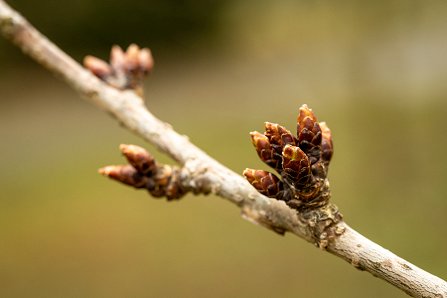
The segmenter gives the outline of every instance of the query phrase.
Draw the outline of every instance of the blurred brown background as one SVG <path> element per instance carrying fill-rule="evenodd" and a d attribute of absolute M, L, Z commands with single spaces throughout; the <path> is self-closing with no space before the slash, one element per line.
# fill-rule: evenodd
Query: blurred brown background
<path fill-rule="evenodd" d="M 447 171 L 445 118 L 447 114 L 447 2 L 440 1 L 223 1 L 109 1 L 9 0 L 9 4 L 18 9 L 47 36 L 78 60 L 88 53 L 105 57 L 114 42 L 126 47 L 131 41 L 152 48 L 157 65 L 146 86 L 148 106 L 155 115 L 168 122 L 211 155 L 237 172 L 247 167 L 265 168 L 257 158 L 248 136 L 249 131 L 262 129 L 264 121 L 280 122 L 293 130 L 298 107 L 305 102 L 332 128 L 335 144 L 335 154 L 330 171 L 333 199 L 339 206 L 349 224 L 368 237 L 419 266 L 443 278 L 447 278 L 447 241 L 445 234 L 447 223 Z M 147 147 L 165 162 L 169 160 L 123 128 L 107 115 L 81 100 L 77 94 L 0 38 L 0 296 L 5 297 L 377 297 L 405 297 L 400 291 L 291 235 L 281 237 L 240 219 L 238 209 L 222 199 L 211 196 L 189 196 L 177 203 L 151 199 L 144 191 L 135 191 L 101 177 L 95 170 L 104 165 L 124 162 L 118 151 L 119 143 L 135 143 Z"/>

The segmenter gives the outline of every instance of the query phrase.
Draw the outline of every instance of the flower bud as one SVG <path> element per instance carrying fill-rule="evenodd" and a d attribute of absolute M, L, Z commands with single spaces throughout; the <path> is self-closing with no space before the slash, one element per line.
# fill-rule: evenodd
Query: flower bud
<path fill-rule="evenodd" d="M 262 194 L 268 197 L 273 198 L 277 197 L 278 193 L 283 190 L 283 185 L 279 178 L 273 174 L 267 171 L 250 169 L 246 168 L 243 173 L 249 183 L 254 187 Z"/>
<path fill-rule="evenodd" d="M 131 186 L 138 188 L 144 188 L 147 186 L 149 178 L 145 176 L 138 172 L 135 168 L 130 165 L 119 165 L 115 166 L 107 166 L 99 169 L 99 173 L 110 178 Z"/>
<path fill-rule="evenodd" d="M 150 154 L 143 148 L 135 145 L 131 145 L 121 144 L 120 149 L 123 154 L 127 159 L 128 161 L 136 170 L 144 175 L 148 175 L 152 173 L 156 170 L 156 165 L 154 157 Z"/>
<path fill-rule="evenodd" d="M 310 160 L 311 164 L 313 164 L 319 160 L 321 155 L 321 146 L 322 138 L 321 129 L 314 114 L 311 109 L 308 108 L 307 105 L 303 105 L 299 111 L 299 115 L 297 121 L 297 131 L 299 147 L 308 155 Z"/>
<path fill-rule="evenodd" d="M 256 131 L 250 133 L 252 143 L 257 151 L 258 155 L 262 161 L 271 167 L 275 169 L 281 169 L 281 164 L 282 160 L 281 156 L 277 155 L 275 156 L 273 149 L 270 143 L 268 138 L 264 135 Z"/>
<path fill-rule="evenodd" d="M 265 122 L 265 134 L 269 140 L 272 146 L 277 154 L 281 155 L 283 150 L 284 146 L 288 144 L 292 145 L 296 145 L 296 140 L 294 136 L 284 127 L 278 124 L 267 122 Z"/>
<path fill-rule="evenodd" d="M 289 145 L 286 145 L 284 148 L 282 155 L 283 155 L 283 166 L 285 177 L 287 180 L 299 190 L 307 187 L 310 182 L 311 182 L 312 178 L 310 163 L 309 159 L 305 153 L 298 147 Z"/>

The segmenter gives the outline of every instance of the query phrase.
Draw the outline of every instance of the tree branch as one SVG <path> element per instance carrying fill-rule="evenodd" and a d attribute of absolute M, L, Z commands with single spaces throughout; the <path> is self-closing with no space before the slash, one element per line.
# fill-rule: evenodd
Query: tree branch
<path fill-rule="evenodd" d="M 21 16 L 7 5 L 4 1 L 0 0 L 0 30 L 3 35 L 22 50 L 27 55 L 61 78 L 70 86 L 75 89 L 88 101 L 109 113 L 130 130 L 156 146 L 175 160 L 182 166 L 183 183 L 196 191 L 213 193 L 228 200 L 241 208 L 244 218 L 280 233 L 290 232 L 312 243 L 318 244 L 331 253 L 347 261 L 360 270 L 365 270 L 403 290 L 408 294 L 415 297 L 447 297 L 447 282 L 402 259 L 359 234 L 342 221 L 334 224 L 335 238 L 324 245 L 317 239 L 306 221 L 300 213 L 286 205 L 283 201 L 267 198 L 256 191 L 245 179 L 214 160 L 204 152 L 189 142 L 188 138 L 175 132 L 170 125 L 159 120 L 147 110 L 141 98 L 133 90 L 121 91 L 109 86 L 90 73 L 41 34 Z"/>

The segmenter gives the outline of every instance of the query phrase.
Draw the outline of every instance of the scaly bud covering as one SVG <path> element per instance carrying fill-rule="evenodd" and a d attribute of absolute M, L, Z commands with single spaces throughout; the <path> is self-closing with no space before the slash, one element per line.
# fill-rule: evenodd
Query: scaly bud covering
<path fill-rule="evenodd" d="M 141 174 L 134 168 L 130 165 L 118 165 L 116 166 L 107 166 L 103 168 L 99 169 L 99 173 L 105 176 L 107 176 L 113 179 L 136 188 L 145 188 L 147 184 L 149 179 Z"/>
<path fill-rule="evenodd" d="M 264 135 L 256 131 L 250 133 L 251 139 L 254 146 L 261 160 L 271 167 L 275 169 L 281 168 L 281 161 L 282 163 L 281 157 L 277 155 L 275 156 L 273 149 L 270 143 L 268 138 Z"/>
<path fill-rule="evenodd" d="M 269 197 L 274 198 L 283 190 L 283 186 L 281 181 L 273 174 L 266 171 L 249 169 L 248 168 L 244 170 L 243 174 L 246 178 L 250 184 L 251 184 L 262 194 Z"/>
<path fill-rule="evenodd" d="M 284 177 L 299 189 L 303 189 L 307 188 L 312 178 L 309 158 L 307 156 L 299 147 L 288 145 L 287 144 L 284 148 L 282 155 L 283 155 L 283 163 Z"/>
<path fill-rule="evenodd" d="M 150 50 L 146 48 L 141 49 L 135 44 L 131 44 L 125 52 L 120 47 L 116 45 L 112 47 L 110 55 L 110 65 L 102 60 L 92 56 L 87 56 L 84 60 L 84 66 L 101 79 L 111 86 L 121 90 L 128 89 L 132 89 L 141 96 L 143 95 L 142 84 L 143 79 L 151 70 L 154 64 Z"/>
<path fill-rule="evenodd" d="M 132 145 L 121 144 L 120 149 L 123 154 L 127 159 L 130 164 L 139 172 L 145 175 L 151 174 L 156 171 L 157 166 L 154 159 L 152 155 L 151 155 L 144 149 L 138 146 Z"/>
<path fill-rule="evenodd" d="M 314 114 L 311 109 L 308 108 L 307 105 L 303 105 L 299 110 L 299 115 L 297 121 L 297 131 L 299 146 L 309 157 L 312 165 L 320 158 L 321 152 L 321 142 L 322 140 L 321 129 Z"/>
<path fill-rule="evenodd" d="M 276 153 L 281 156 L 284 146 L 288 144 L 292 145 L 296 145 L 295 139 L 291 132 L 284 127 L 278 124 L 267 122 L 265 122 L 265 135 L 269 140 Z"/>
<path fill-rule="evenodd" d="M 261 193 L 270 197 L 285 201 L 292 208 L 301 210 L 317 208 L 326 205 L 330 197 L 329 184 L 326 177 L 333 146 L 330 131 L 325 123 L 318 123 L 315 114 L 304 104 L 299 110 L 297 130 L 297 137 L 281 125 L 269 122 L 265 122 L 265 133 L 251 132 L 252 142 L 261 160 L 273 168 L 280 174 L 282 181 L 272 174 L 265 171 L 246 169 L 243 176 Z"/>
<path fill-rule="evenodd" d="M 329 128 L 326 124 L 325 122 L 320 122 L 320 126 L 322 131 L 322 144 L 321 142 L 322 150 L 322 159 L 326 166 L 327 167 L 328 166 L 333 154 L 333 145 L 332 136 L 331 132 Z"/>
<path fill-rule="evenodd" d="M 121 144 L 120 149 L 129 162 L 129 165 L 109 166 L 103 168 L 99 170 L 100 173 L 113 179 L 136 188 L 144 188 L 148 190 L 153 197 L 161 197 L 165 196 L 168 200 L 179 199 L 190 190 L 182 184 L 181 175 L 181 169 L 175 166 L 163 165 L 156 162 L 152 155 L 148 153 L 145 149 L 135 145 L 127 145 Z"/>

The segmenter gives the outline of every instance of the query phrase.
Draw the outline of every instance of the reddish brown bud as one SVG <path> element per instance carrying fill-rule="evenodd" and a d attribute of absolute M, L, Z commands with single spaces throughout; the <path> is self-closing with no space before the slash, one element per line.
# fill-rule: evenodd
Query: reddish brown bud
<path fill-rule="evenodd" d="M 144 175 L 148 175 L 152 173 L 156 170 L 156 165 L 155 160 L 152 155 L 147 152 L 144 148 L 134 145 L 121 144 L 120 149 L 123 154 L 129 162 L 136 170 Z"/>
<path fill-rule="evenodd" d="M 315 123 L 317 120 L 317 119 L 315 115 L 311 109 L 305 104 L 304 104 L 300 107 L 299 112 L 299 113 L 297 121 L 298 124 L 302 122 L 304 119 L 304 118 L 308 117 L 312 119 Z"/>
<path fill-rule="evenodd" d="M 292 145 L 296 145 L 295 139 L 291 132 L 289 131 L 284 127 L 278 124 L 267 122 L 265 122 L 265 134 L 269 140 L 272 146 L 277 154 L 281 155 L 283 150 L 284 146 L 288 144 Z"/>
<path fill-rule="evenodd" d="M 145 188 L 150 180 L 140 173 L 133 167 L 130 165 L 118 165 L 116 166 L 107 166 L 99 169 L 99 173 L 103 175 L 123 183 L 132 186 L 136 188 Z"/>
<path fill-rule="evenodd" d="M 155 161 L 152 155 L 148 153 L 145 149 L 135 145 L 129 145 L 121 144 L 120 149 L 131 165 L 113 166 L 105 167 L 99 170 L 100 173 L 111 178 L 136 188 L 146 188 L 153 197 L 165 197 L 169 200 L 178 199 L 190 190 L 188 186 L 183 185 L 182 180 L 182 170 L 178 167 L 160 164 Z M 194 189 L 195 193 L 208 193 L 208 190 Z"/>
<path fill-rule="evenodd" d="M 299 147 L 308 155 L 311 163 L 312 164 L 316 162 L 320 159 L 321 153 L 321 144 L 322 138 L 321 129 L 314 114 L 311 109 L 308 108 L 307 105 L 303 105 L 299 111 L 299 115 L 297 121 L 297 131 Z"/>
<path fill-rule="evenodd" d="M 89 55 L 84 58 L 83 65 L 89 70 L 96 76 L 102 79 L 103 79 L 108 76 L 112 73 L 112 70 L 110 66 L 104 61 L 100 59 Z"/>
<path fill-rule="evenodd" d="M 261 193 L 270 197 L 285 201 L 287 205 L 294 209 L 301 210 L 307 208 L 317 208 L 325 205 L 330 198 L 329 185 L 327 181 L 327 168 L 333 152 L 333 146 L 330 130 L 324 122 L 318 123 L 314 113 L 304 104 L 299 111 L 297 130 L 298 137 L 293 136 L 288 130 L 277 124 L 266 122 L 264 136 L 258 132 L 251 132 L 252 141 L 261 159 L 276 169 L 280 175 L 280 179 L 266 171 L 246 169 L 243 174 L 251 184 Z"/>
<path fill-rule="evenodd" d="M 149 73 L 153 66 L 153 60 L 150 50 L 146 48 L 141 49 L 135 44 L 130 44 L 125 53 L 120 46 L 115 45 L 112 47 L 110 55 L 110 65 L 99 59 L 89 56 L 85 57 L 85 66 L 104 81 L 111 86 L 121 90 L 128 89 L 133 89 L 138 95 L 143 96 L 143 88 L 142 81 L 145 75 Z"/>
<path fill-rule="evenodd" d="M 312 179 L 310 163 L 309 159 L 305 153 L 298 147 L 289 145 L 286 145 L 284 148 L 282 155 L 283 155 L 283 167 L 285 176 L 297 189 L 301 189 L 306 188 Z"/>
<path fill-rule="evenodd" d="M 326 167 L 329 163 L 332 157 L 333 153 L 333 144 L 331 131 L 325 122 L 320 122 L 320 126 L 322 131 L 322 144 L 321 142 L 322 150 L 322 159 Z"/>
<path fill-rule="evenodd" d="M 283 188 L 282 182 L 273 174 L 267 171 L 250 169 L 246 168 L 243 173 L 249 183 L 253 185 L 260 193 L 271 198 L 275 198 Z"/>
<path fill-rule="evenodd" d="M 281 159 L 277 157 L 275 158 L 273 150 L 267 137 L 264 135 L 256 131 L 252 132 L 250 132 L 251 139 L 260 159 L 268 165 L 275 169 L 280 169 L 282 160 Z"/>

